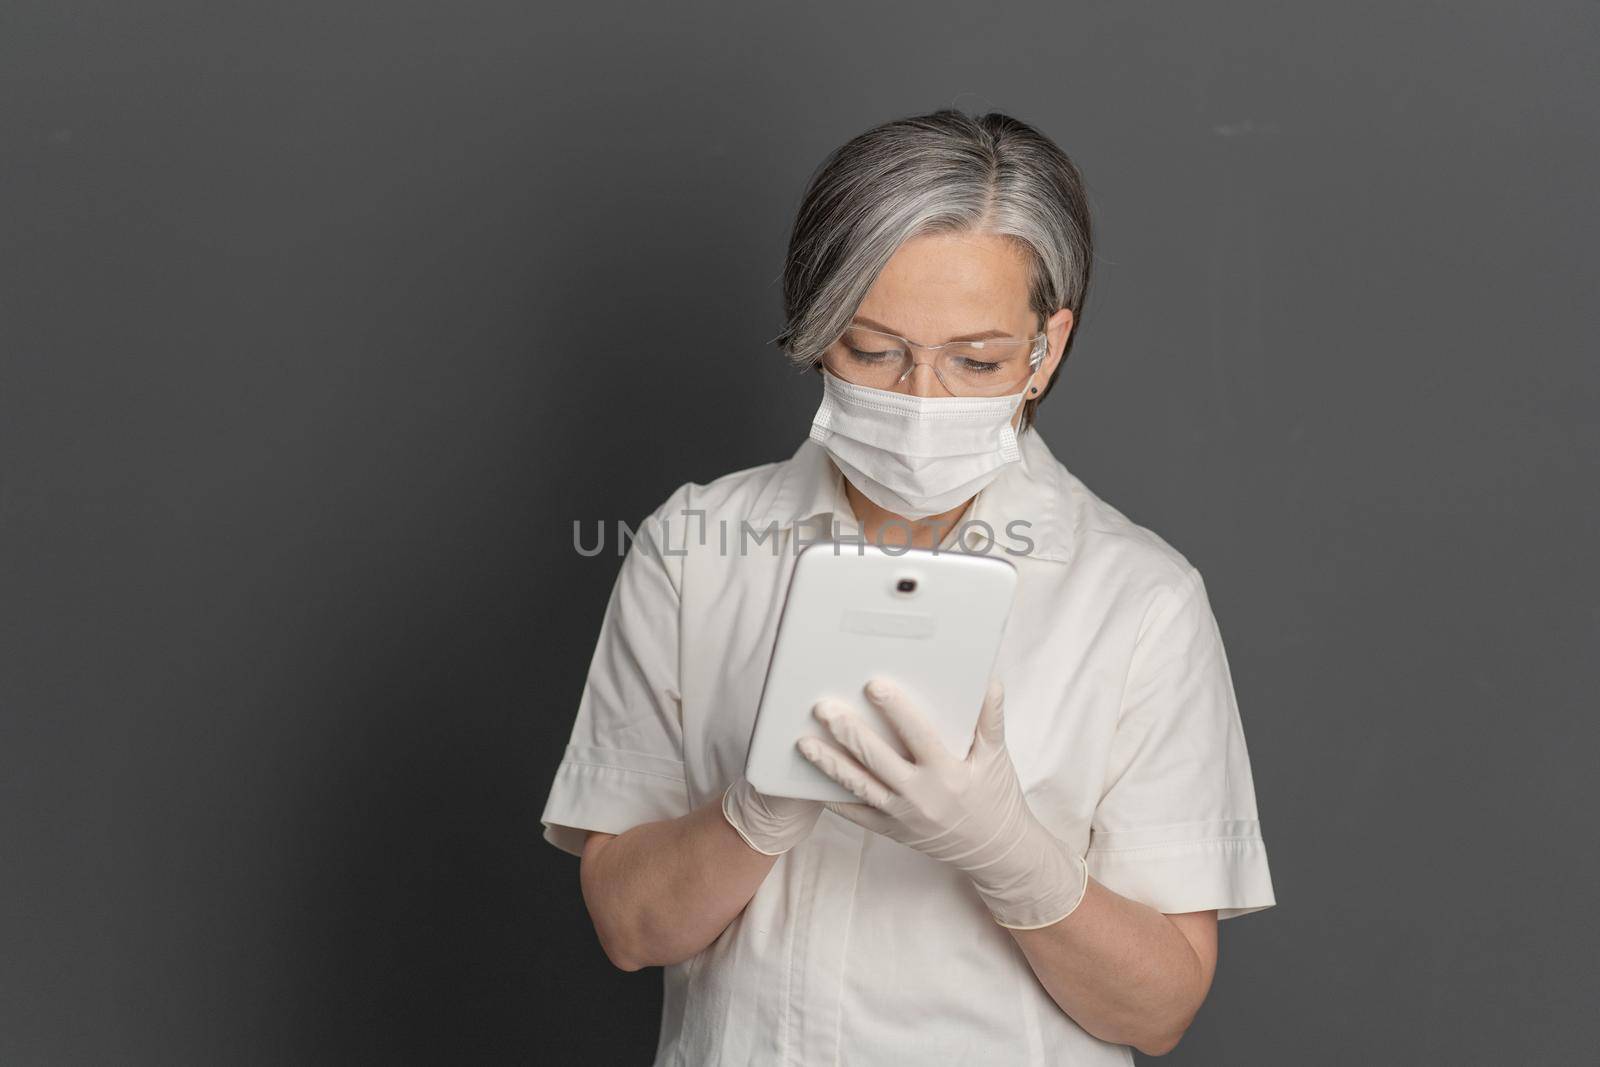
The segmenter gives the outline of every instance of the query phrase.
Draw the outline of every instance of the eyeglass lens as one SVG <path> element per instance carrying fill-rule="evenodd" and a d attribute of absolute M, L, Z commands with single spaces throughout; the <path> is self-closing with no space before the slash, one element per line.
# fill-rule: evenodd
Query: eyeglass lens
<path fill-rule="evenodd" d="M 1027 340 L 990 341 L 949 345 L 934 352 L 931 361 L 938 378 L 953 395 L 1004 395 L 1020 390 L 1032 371 L 1030 360 L 1035 344 Z M 896 338 L 873 331 L 851 326 L 827 352 L 824 361 L 830 371 L 848 382 L 872 388 L 893 389 L 914 365 L 913 353 Z"/>

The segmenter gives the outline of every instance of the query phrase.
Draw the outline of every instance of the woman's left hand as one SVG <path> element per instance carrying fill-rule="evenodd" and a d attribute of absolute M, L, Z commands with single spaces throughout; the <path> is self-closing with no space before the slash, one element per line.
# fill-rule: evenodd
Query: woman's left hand
<path fill-rule="evenodd" d="M 813 711 L 842 749 L 812 736 L 800 739 L 799 750 L 814 765 L 864 802 L 859 804 L 827 804 L 828 809 L 864 827 L 955 866 L 969 876 L 997 922 L 1006 927 L 1028 929 L 1051 925 L 1075 910 L 1088 884 L 1084 861 L 1045 829 L 1028 807 L 1004 742 L 1002 686 L 990 682 L 968 757 L 959 761 L 949 752 L 925 717 L 891 683 L 875 680 L 867 685 L 867 696 L 896 730 L 912 758 L 903 758 L 844 703 L 825 699 Z"/>

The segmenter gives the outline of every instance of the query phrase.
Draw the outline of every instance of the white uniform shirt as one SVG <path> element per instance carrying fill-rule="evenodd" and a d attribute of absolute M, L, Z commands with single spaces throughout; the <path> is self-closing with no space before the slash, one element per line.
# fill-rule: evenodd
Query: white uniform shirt
<path fill-rule="evenodd" d="M 978 495 L 945 547 L 1001 554 L 1018 568 L 1018 586 L 995 671 L 1006 687 L 1006 741 L 1028 803 L 1044 826 L 1085 856 L 1091 876 L 1114 891 L 1170 914 L 1215 909 L 1224 920 L 1275 904 L 1244 738 L 1224 649 L 1200 575 L 1178 551 L 1101 500 L 1057 461 L 1035 429 L 1021 434 L 1022 457 Z M 667 968 L 657 1065 L 1130 1064 L 1131 1049 L 1092 1038 L 1052 1001 L 1008 932 L 994 922 L 964 874 L 825 810 L 811 837 L 780 858 L 742 913 L 699 955 Z M 844 537 L 859 534 L 840 476 L 820 445 L 807 440 L 790 459 L 679 487 L 636 532 L 611 595 L 570 740 L 542 815 L 547 840 L 576 855 L 588 830 L 618 833 L 645 822 L 681 816 L 716 799 L 740 772 L 797 547 L 826 537 L 830 516 Z"/>

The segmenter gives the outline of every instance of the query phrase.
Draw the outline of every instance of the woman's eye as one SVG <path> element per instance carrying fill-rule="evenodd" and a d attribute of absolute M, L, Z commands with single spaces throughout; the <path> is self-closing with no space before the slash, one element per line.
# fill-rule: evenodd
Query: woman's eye
<path fill-rule="evenodd" d="M 898 353 L 892 350 L 886 351 L 866 351 L 850 348 L 848 350 L 855 361 L 867 363 L 880 363 L 896 357 Z"/>
<path fill-rule="evenodd" d="M 958 362 L 961 369 L 966 372 L 983 373 L 992 373 L 1000 367 L 1000 361 L 987 361 L 963 357 Z"/>

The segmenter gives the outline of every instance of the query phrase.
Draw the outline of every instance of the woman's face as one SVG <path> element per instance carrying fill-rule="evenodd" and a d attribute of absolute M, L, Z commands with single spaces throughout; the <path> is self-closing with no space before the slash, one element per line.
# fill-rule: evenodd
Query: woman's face
<path fill-rule="evenodd" d="M 984 336 L 1026 339 L 1038 333 L 1036 316 L 1029 304 L 1029 261 L 1016 243 L 993 234 L 947 233 L 916 237 L 905 242 L 890 259 L 860 305 L 854 320 L 857 325 L 902 336 L 920 344 L 936 344 L 956 339 L 981 340 Z M 1049 336 L 1049 353 L 1028 384 L 1042 392 L 1059 362 L 1073 319 L 1070 309 L 1060 309 L 1044 324 Z M 893 391 L 921 397 L 951 396 L 930 365 L 920 362 Z"/>

